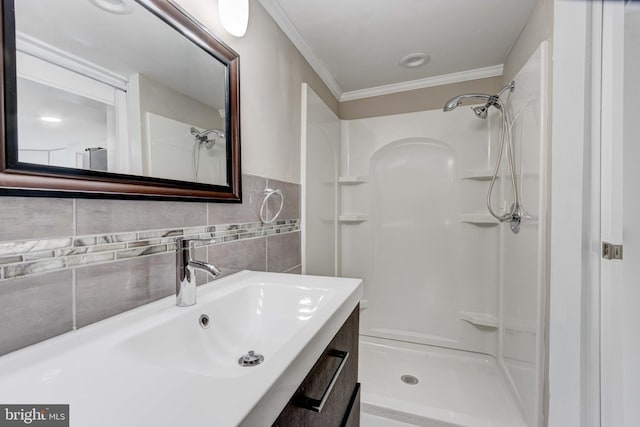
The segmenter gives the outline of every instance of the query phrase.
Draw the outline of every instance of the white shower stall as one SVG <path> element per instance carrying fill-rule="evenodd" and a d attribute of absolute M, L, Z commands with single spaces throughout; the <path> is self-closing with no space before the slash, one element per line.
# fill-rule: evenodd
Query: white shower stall
<path fill-rule="evenodd" d="M 511 130 L 524 217 L 518 234 L 513 234 L 508 224 L 500 224 L 487 212 L 486 197 L 500 141 L 500 112 L 493 108 L 487 120 L 478 119 L 467 106 L 450 111 L 434 110 L 353 120 L 339 120 L 307 86 L 303 91 L 303 273 L 364 278 L 364 297 L 361 304 L 360 379 L 362 383 L 363 425 L 375 425 L 382 416 L 389 422 L 428 426 L 542 426 L 545 343 L 547 174 L 548 45 L 544 42 L 515 77 L 515 91 L 503 96 L 513 119 Z M 493 205 L 506 212 L 512 201 L 509 170 L 504 162 L 493 194 Z"/>

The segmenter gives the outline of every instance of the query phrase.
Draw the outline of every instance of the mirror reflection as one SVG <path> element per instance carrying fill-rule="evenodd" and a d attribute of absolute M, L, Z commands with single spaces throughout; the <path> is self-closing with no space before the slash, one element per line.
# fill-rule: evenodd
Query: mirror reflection
<path fill-rule="evenodd" d="M 228 186 L 227 161 L 228 152 L 226 96 L 227 66 L 132 0 L 19 0 L 15 2 L 16 24 L 18 123 L 18 162 L 94 170 Z"/>

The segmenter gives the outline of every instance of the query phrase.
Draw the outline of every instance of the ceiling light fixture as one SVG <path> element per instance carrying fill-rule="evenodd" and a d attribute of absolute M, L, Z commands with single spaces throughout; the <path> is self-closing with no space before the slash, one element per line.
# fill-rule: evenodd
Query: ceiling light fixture
<path fill-rule="evenodd" d="M 58 117 L 50 116 L 40 116 L 40 120 L 44 122 L 51 123 L 58 123 L 62 122 L 62 119 Z"/>
<path fill-rule="evenodd" d="M 93 5 L 105 11 L 110 13 L 123 15 L 130 14 L 133 10 L 133 5 L 132 0 L 89 0 Z"/>
<path fill-rule="evenodd" d="M 249 16 L 249 7 L 248 0 L 218 0 L 218 10 L 221 23 L 225 30 L 234 36 L 241 37 L 245 35 L 247 29 Z"/>
<path fill-rule="evenodd" d="M 431 57 L 424 53 L 412 53 L 400 59 L 399 64 L 400 66 L 408 68 L 416 68 L 422 66 L 426 64 L 430 61 Z"/>

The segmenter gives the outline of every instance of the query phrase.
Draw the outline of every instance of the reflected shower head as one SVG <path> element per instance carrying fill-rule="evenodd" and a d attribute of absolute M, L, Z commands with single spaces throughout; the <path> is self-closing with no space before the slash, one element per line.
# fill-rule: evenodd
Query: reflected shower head
<path fill-rule="evenodd" d="M 196 141 L 200 144 L 206 144 L 206 149 L 211 149 L 216 143 L 218 139 L 224 139 L 225 135 L 224 131 L 217 129 L 210 129 L 203 131 L 199 131 L 196 127 L 191 127 L 190 131 L 193 136 L 194 134 Z M 214 139 L 209 139 L 208 135 L 212 133 L 215 134 Z"/>

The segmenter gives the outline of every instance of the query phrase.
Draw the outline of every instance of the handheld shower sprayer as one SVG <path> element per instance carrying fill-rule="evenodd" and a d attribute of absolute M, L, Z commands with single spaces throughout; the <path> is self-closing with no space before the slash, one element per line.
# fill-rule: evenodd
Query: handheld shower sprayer
<path fill-rule="evenodd" d="M 452 110 L 459 106 L 465 99 L 479 99 L 486 100 L 485 105 L 481 106 L 471 107 L 477 117 L 483 119 L 487 118 L 489 107 L 493 106 L 501 110 L 503 109 L 500 100 L 500 96 L 507 90 L 513 91 L 515 87 L 515 83 L 513 80 L 510 84 L 503 87 L 497 93 L 493 95 L 477 93 L 464 94 L 456 96 L 445 103 L 443 111 L 447 112 Z"/>
<path fill-rule="evenodd" d="M 515 165 L 513 157 L 513 151 L 510 132 L 511 126 L 511 120 L 500 96 L 508 89 L 511 93 L 515 88 L 515 80 L 503 87 L 494 95 L 475 93 L 458 95 L 445 103 L 443 110 L 445 112 L 451 111 L 457 107 L 466 99 L 479 99 L 486 100 L 486 104 L 479 106 L 471 107 L 476 117 L 483 119 L 487 118 L 491 105 L 502 112 L 502 128 L 501 141 L 495 166 L 493 175 L 491 179 L 487 196 L 487 207 L 491 215 L 501 222 L 510 222 L 513 233 L 518 233 L 522 216 L 522 212 L 520 204 L 520 197 L 516 181 Z M 514 200 L 509 211 L 502 215 L 496 213 L 491 204 L 493 188 L 498 175 L 503 154 L 506 150 Z"/>
<path fill-rule="evenodd" d="M 195 138 L 197 143 L 201 144 L 205 143 L 207 149 L 211 149 L 216 143 L 218 139 L 224 139 L 225 137 L 224 131 L 217 129 L 210 129 L 203 131 L 199 131 L 196 127 L 191 127 L 190 132 Z M 208 135 L 212 133 L 215 135 L 214 139 L 210 139 Z"/>
<path fill-rule="evenodd" d="M 443 109 L 444 113 L 445 112 L 451 111 L 457 107 L 466 99 L 484 99 L 488 102 L 491 97 L 491 95 L 476 93 L 471 93 L 469 94 L 465 94 L 459 95 L 449 100 L 445 105 Z"/>

